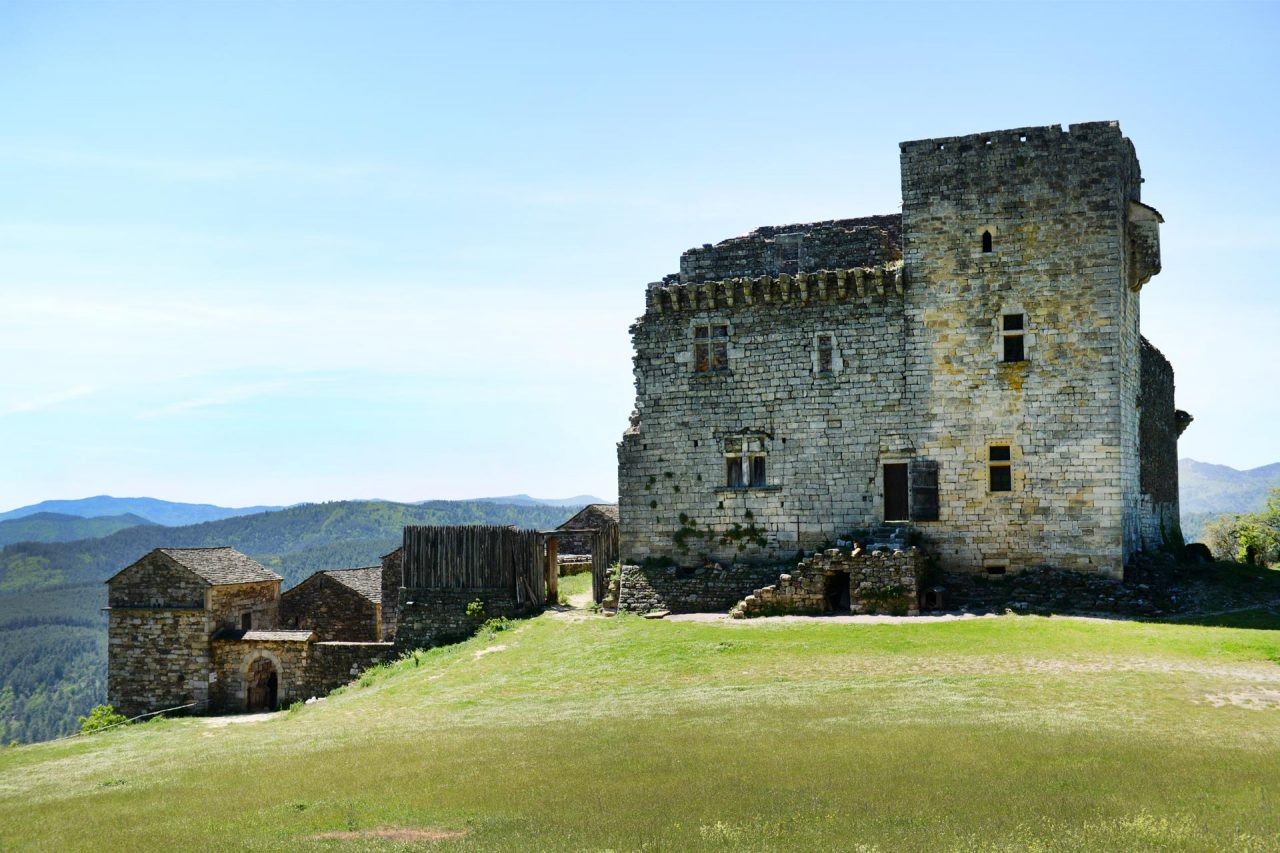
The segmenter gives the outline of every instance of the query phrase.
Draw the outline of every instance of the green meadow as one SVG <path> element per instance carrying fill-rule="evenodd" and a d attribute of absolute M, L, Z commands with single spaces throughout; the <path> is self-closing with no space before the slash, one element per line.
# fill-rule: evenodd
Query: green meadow
<path fill-rule="evenodd" d="M 7 850 L 772 850 L 1280 850 L 1280 620 L 1269 610 L 1232 617 L 1239 627 L 1011 616 L 879 626 L 792 619 L 707 623 L 601 617 L 568 609 L 378 668 L 324 701 L 261 717 L 168 719 L 54 743 L 0 749 L 0 848 Z"/>

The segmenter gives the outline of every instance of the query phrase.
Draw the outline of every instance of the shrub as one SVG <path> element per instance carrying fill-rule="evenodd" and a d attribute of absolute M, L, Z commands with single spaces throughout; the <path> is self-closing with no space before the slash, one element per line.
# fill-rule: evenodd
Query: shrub
<path fill-rule="evenodd" d="M 465 615 L 470 618 L 479 620 L 483 619 L 485 607 L 483 601 L 477 598 L 468 604 L 465 609 Z"/>
<path fill-rule="evenodd" d="M 87 716 L 79 717 L 80 733 L 85 734 L 98 731 L 128 722 L 128 718 L 116 712 L 112 705 L 106 704 L 100 704 L 92 709 Z"/>

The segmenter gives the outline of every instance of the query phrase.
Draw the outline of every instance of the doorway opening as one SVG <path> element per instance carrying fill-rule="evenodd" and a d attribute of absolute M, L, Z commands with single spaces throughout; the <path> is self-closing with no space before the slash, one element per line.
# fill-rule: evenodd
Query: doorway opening
<path fill-rule="evenodd" d="M 264 657 L 259 657 L 251 663 L 246 674 L 246 711 L 276 711 L 278 700 L 278 674 L 272 661 Z"/>
<path fill-rule="evenodd" d="M 851 598 L 850 581 L 850 572 L 840 571 L 825 575 L 824 598 L 827 612 L 835 613 L 850 613 Z"/>
<path fill-rule="evenodd" d="M 883 465 L 884 493 L 884 518 L 885 522 L 909 520 L 908 482 L 908 465 L 904 463 L 893 463 Z"/>

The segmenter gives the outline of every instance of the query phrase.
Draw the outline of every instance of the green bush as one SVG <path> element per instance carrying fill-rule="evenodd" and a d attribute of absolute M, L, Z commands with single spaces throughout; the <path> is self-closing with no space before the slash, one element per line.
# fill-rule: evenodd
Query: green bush
<path fill-rule="evenodd" d="M 466 606 L 465 611 L 465 615 L 470 618 L 478 620 L 483 619 L 485 608 L 483 601 L 479 599 L 475 599 Z"/>
<path fill-rule="evenodd" d="M 111 704 L 100 704 L 92 709 L 87 716 L 79 717 L 80 733 L 85 734 L 98 731 L 127 722 L 128 718 L 116 712 Z"/>

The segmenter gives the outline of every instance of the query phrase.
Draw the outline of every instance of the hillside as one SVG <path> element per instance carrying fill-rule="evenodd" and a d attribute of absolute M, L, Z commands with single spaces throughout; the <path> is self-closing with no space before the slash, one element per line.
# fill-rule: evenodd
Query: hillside
<path fill-rule="evenodd" d="M 280 509 L 276 506 L 262 506 L 230 508 L 206 504 L 195 504 L 166 501 L 147 497 L 135 498 L 120 498 L 104 495 L 89 498 L 70 500 L 49 500 L 0 513 L 0 520 L 19 518 L 40 513 L 50 512 L 87 518 L 128 514 L 140 515 L 150 523 L 171 526 L 188 525 Z"/>
<path fill-rule="evenodd" d="M 111 516 L 85 517 L 49 512 L 38 512 L 28 515 L 0 520 L 0 546 L 21 542 L 65 542 L 98 538 L 109 535 L 119 530 L 140 525 L 153 524 L 149 520 L 133 514 Z"/>
<path fill-rule="evenodd" d="M 707 624 L 552 613 L 370 673 L 328 700 L 261 718 L 166 720 L 59 743 L 0 750 L 0 820 L 7 848 L 57 850 L 254 850 L 424 849 L 469 850 L 829 850 L 894 851 L 1269 850 L 1280 835 L 1280 812 L 1272 807 L 1280 749 L 1280 632 L 1265 630 L 1015 616 L 884 625 L 774 620 Z"/>
<path fill-rule="evenodd" d="M 542 499 L 534 498 L 526 494 L 520 494 L 511 496 L 480 498 L 474 499 L 482 502 L 507 504 L 524 506 L 537 505 L 560 507 L 576 507 L 580 508 L 588 504 L 605 503 L 602 499 L 589 495 L 578 495 L 570 498 L 560 499 Z"/>
<path fill-rule="evenodd" d="M 1187 541 L 1199 541 L 1206 523 L 1224 514 L 1256 512 L 1262 509 L 1271 490 L 1280 487 L 1280 462 L 1243 471 L 1227 466 L 1200 462 L 1189 458 L 1179 459 L 1179 492 L 1182 532 Z"/>
<path fill-rule="evenodd" d="M 236 517 L 184 527 L 141 526 L 124 529 L 100 539 L 62 543 L 19 543 L 0 549 L 0 742 L 41 740 L 73 731 L 77 715 L 103 700 L 105 688 L 105 588 L 102 581 L 153 548 L 229 545 L 255 557 L 285 578 L 285 589 L 320 569 L 376 564 L 380 556 L 398 546 L 403 526 L 414 524 L 506 524 L 543 529 L 553 527 L 571 516 L 577 507 L 515 506 L 476 502 L 435 501 L 417 505 L 370 501 L 351 501 L 297 506 L 274 512 Z"/>

